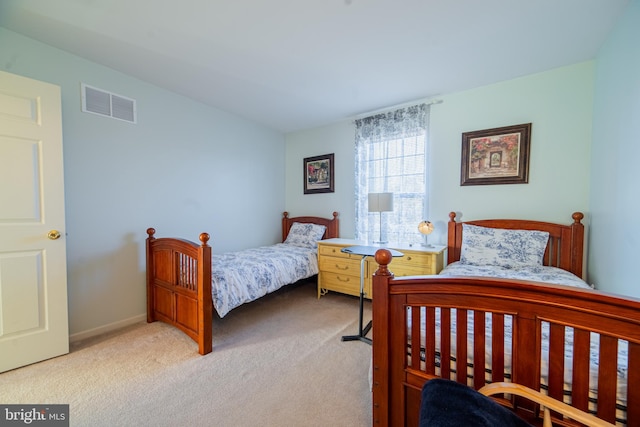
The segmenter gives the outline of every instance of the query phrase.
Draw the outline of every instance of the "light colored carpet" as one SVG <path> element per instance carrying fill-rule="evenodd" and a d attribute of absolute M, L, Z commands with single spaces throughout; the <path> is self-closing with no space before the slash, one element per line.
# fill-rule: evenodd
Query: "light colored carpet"
<path fill-rule="evenodd" d="M 358 332 L 358 299 L 333 293 L 317 299 L 315 283 L 307 282 L 270 295 L 232 311 L 223 319 L 214 319 L 214 349 L 210 355 L 198 356 L 196 344 L 179 331 L 163 323 L 141 323 L 107 335 L 93 338 L 73 345 L 70 354 L 12 371 L 0 374 L 0 403 L 42 404 L 70 403 L 70 424 L 74 426 L 371 426 L 371 396 L 368 376 L 372 346 L 358 341 L 342 342 L 340 337 Z M 370 319 L 370 303 L 365 304 L 365 320 Z"/>

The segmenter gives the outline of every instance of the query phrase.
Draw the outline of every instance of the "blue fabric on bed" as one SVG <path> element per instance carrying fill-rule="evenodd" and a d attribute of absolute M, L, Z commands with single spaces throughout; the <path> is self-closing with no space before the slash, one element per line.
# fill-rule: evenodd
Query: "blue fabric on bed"
<path fill-rule="evenodd" d="M 443 379 L 433 379 L 426 382 L 422 390 L 422 399 L 420 413 L 420 427 L 457 427 L 461 426 L 476 427 L 492 427 L 496 426 L 515 427 L 530 427 L 532 426 L 509 410 L 488 397 L 463 384 Z"/>

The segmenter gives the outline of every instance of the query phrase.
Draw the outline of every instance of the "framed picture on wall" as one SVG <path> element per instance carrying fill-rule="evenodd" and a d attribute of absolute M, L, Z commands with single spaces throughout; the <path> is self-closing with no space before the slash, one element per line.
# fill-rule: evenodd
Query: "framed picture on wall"
<path fill-rule="evenodd" d="M 304 158 L 303 162 L 304 194 L 327 193 L 334 192 L 334 153 L 319 156 Z"/>
<path fill-rule="evenodd" d="M 461 186 L 472 185 L 511 184 L 528 183 L 529 158 L 530 146 L 531 123 L 462 133 Z"/>

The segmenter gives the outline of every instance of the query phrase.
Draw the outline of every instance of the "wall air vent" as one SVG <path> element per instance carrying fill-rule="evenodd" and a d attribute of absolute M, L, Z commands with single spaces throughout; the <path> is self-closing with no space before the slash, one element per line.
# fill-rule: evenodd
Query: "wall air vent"
<path fill-rule="evenodd" d="M 136 101 L 132 99 L 96 88 L 83 83 L 81 84 L 82 100 L 82 111 L 126 121 L 132 123 L 137 123 L 136 110 Z"/>

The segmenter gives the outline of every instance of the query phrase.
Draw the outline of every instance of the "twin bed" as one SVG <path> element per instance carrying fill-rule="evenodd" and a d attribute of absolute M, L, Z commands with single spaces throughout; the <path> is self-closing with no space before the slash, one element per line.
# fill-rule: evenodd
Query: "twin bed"
<path fill-rule="evenodd" d="M 640 321 L 640 301 L 593 290 L 579 278 L 583 276 L 584 230 L 581 213 L 573 213 L 573 223 L 566 225 L 520 220 L 485 220 L 460 223 L 455 220 L 456 213 L 451 213 L 448 228 L 448 266 L 441 275 L 394 278 L 392 258 L 383 248 L 375 255 L 379 267 L 373 278 L 373 424 L 385 426 L 418 426 L 421 388 L 430 379 L 443 378 L 465 384 L 477 390 L 491 383 L 511 382 L 536 390 L 585 412 L 592 412 L 600 419 L 620 425 L 640 425 Z M 514 395 L 502 394 L 497 399 L 526 419 L 535 420 L 539 418 L 539 406 Z M 568 423 L 560 414 L 551 412 L 554 422 Z M 504 274 L 516 273 L 517 280 Z"/>
<path fill-rule="evenodd" d="M 200 233 L 198 244 L 183 239 L 155 237 L 155 229 L 149 228 L 146 242 L 147 278 L 147 322 L 159 320 L 174 325 L 198 343 L 199 353 L 203 355 L 212 352 L 212 331 L 213 309 L 221 318 L 238 306 L 255 300 L 286 285 L 318 274 L 317 253 L 317 240 L 339 237 L 339 224 L 338 215 L 335 211 L 330 219 L 312 216 L 290 217 L 285 211 L 282 220 L 282 243 L 212 256 L 208 233 Z"/>

